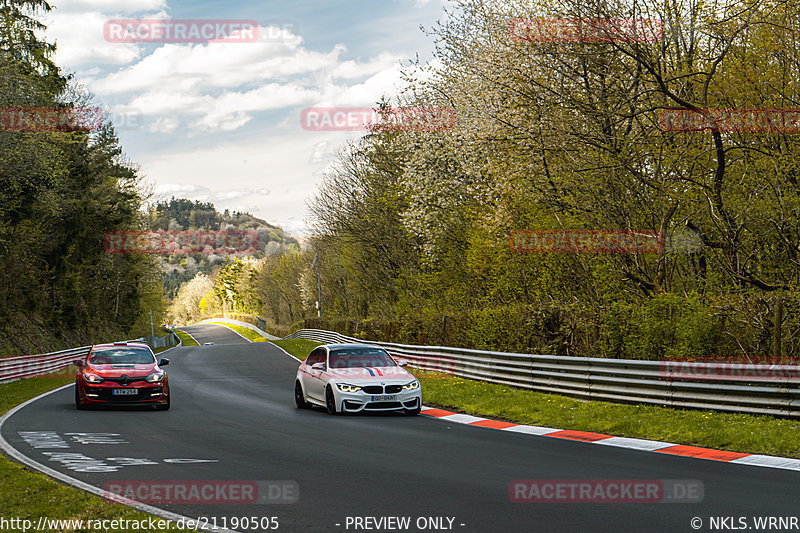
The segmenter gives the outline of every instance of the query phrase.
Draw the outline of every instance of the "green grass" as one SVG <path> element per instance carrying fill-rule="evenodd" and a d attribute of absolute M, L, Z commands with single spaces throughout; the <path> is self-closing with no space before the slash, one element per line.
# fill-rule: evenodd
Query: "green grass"
<path fill-rule="evenodd" d="M 423 385 L 423 397 L 425 404 L 454 409 L 462 412 L 526 424 L 595 432 L 619 436 L 648 439 L 741 452 L 783 456 L 800 458 L 800 440 L 797 436 L 800 429 L 800 421 L 763 416 L 692 410 L 682 410 L 657 406 L 616 404 L 604 402 L 586 402 L 562 396 L 536 392 L 429 372 L 416 371 Z"/>
<path fill-rule="evenodd" d="M 96 520 L 111 519 L 146 520 L 150 515 L 136 511 L 123 505 L 107 502 L 102 498 L 77 489 L 62 485 L 46 476 L 36 473 L 0 454 L 0 501 L 2 501 L 2 514 L 6 519 L 17 518 L 31 520 L 35 526 L 40 516 L 55 519 L 73 519 Z M 5 413 L 16 405 L 54 388 L 74 382 L 74 369 L 54 375 L 23 380 L 0 386 L 0 412 Z M 130 533 L 130 529 L 108 529 L 107 531 Z M 63 529 L 59 531 L 74 531 L 71 529 Z M 174 526 L 169 531 L 178 531 Z M 75 531 L 90 531 L 84 528 Z M 149 531 L 144 528 L 138 531 Z"/>
<path fill-rule="evenodd" d="M 212 324 L 224 326 L 229 328 L 243 336 L 253 342 L 267 342 L 268 340 L 253 330 L 242 326 L 221 322 L 208 321 L 210 322 L 204 322 L 204 324 Z"/>
<path fill-rule="evenodd" d="M 283 340 L 269 341 L 282 348 L 292 355 L 302 360 L 306 358 L 314 348 L 323 344 L 313 341 L 302 339 L 292 339 L 288 340 Z"/>
<path fill-rule="evenodd" d="M 199 343 L 194 340 L 191 336 L 184 332 L 180 330 L 176 329 L 175 333 L 181 340 L 183 346 L 199 346 Z"/>
<path fill-rule="evenodd" d="M 412 370 L 422 384 L 424 404 L 516 423 L 602 433 L 617 436 L 655 440 L 748 453 L 800 458 L 800 421 L 763 416 L 692 410 L 682 410 L 656 406 L 617 404 L 602 402 L 586 402 L 558 395 L 541 393 L 517 388 L 461 378 L 445 374 Z M 273 341 L 294 356 L 304 358 L 320 343 L 304 340 Z"/>

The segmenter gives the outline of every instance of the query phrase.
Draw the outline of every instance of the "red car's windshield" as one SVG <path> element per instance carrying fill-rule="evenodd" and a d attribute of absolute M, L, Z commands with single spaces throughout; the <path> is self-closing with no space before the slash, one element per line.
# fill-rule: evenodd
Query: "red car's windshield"
<path fill-rule="evenodd" d="M 142 347 L 109 347 L 105 348 L 94 348 L 88 362 L 94 364 L 150 364 L 155 363 L 155 357 L 149 349 Z"/>
<path fill-rule="evenodd" d="M 329 360 L 330 368 L 352 368 L 397 366 L 395 362 L 385 351 L 378 349 L 347 349 L 332 351 L 329 356 Z"/>

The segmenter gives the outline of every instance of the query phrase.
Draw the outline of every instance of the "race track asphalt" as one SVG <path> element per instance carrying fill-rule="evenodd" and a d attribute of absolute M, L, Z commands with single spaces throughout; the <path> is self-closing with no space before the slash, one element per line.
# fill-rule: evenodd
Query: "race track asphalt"
<path fill-rule="evenodd" d="M 13 414 L 2 427 L 2 436 L 24 455 L 99 488 L 134 480 L 155 483 L 197 481 L 261 482 L 263 486 L 298 488 L 295 502 L 243 504 L 216 502 L 153 504 L 188 517 L 216 517 L 218 525 L 235 517 L 277 517 L 280 531 L 428 531 L 507 532 L 556 531 L 575 532 L 691 532 L 690 519 L 700 517 L 706 532 L 710 517 L 732 517 L 736 526 L 739 517 L 800 515 L 798 492 L 800 473 L 672 456 L 454 424 L 423 416 L 383 415 L 329 416 L 322 409 L 298 410 L 293 403 L 293 384 L 298 362 L 270 343 L 250 343 L 226 328 L 209 324 L 185 328 L 198 342 L 215 341 L 215 346 L 183 347 L 166 352 L 173 407 L 165 413 L 135 408 L 79 411 L 74 408 L 72 386 L 44 397 Z M 702 503 L 513 503 L 509 497 L 509 483 L 519 479 L 699 480 L 705 489 Z M 364 518 L 408 517 L 408 529 L 384 521 L 382 529 Z M 295 500 L 290 491 L 274 497 Z M 85 471 L 88 464 L 108 471 Z"/>

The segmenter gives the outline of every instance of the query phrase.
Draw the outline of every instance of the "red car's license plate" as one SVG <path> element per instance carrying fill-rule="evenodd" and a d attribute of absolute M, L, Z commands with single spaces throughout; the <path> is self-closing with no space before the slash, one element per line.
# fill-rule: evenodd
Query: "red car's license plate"
<path fill-rule="evenodd" d="M 116 396 L 137 395 L 138 393 L 138 389 L 113 389 L 112 394 L 112 395 Z"/>

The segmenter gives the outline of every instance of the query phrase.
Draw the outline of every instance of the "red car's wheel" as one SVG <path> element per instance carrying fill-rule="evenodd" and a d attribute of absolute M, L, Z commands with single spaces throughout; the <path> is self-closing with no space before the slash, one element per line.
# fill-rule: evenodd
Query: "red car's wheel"
<path fill-rule="evenodd" d="M 156 410 L 163 411 L 169 410 L 170 408 L 170 397 L 171 396 L 167 395 L 167 402 L 164 404 L 160 404 L 156 405 Z"/>
<path fill-rule="evenodd" d="M 77 384 L 76 382 L 75 389 L 75 404 L 77 409 L 82 410 L 86 409 L 87 406 L 83 404 L 80 400 L 80 397 Z"/>

